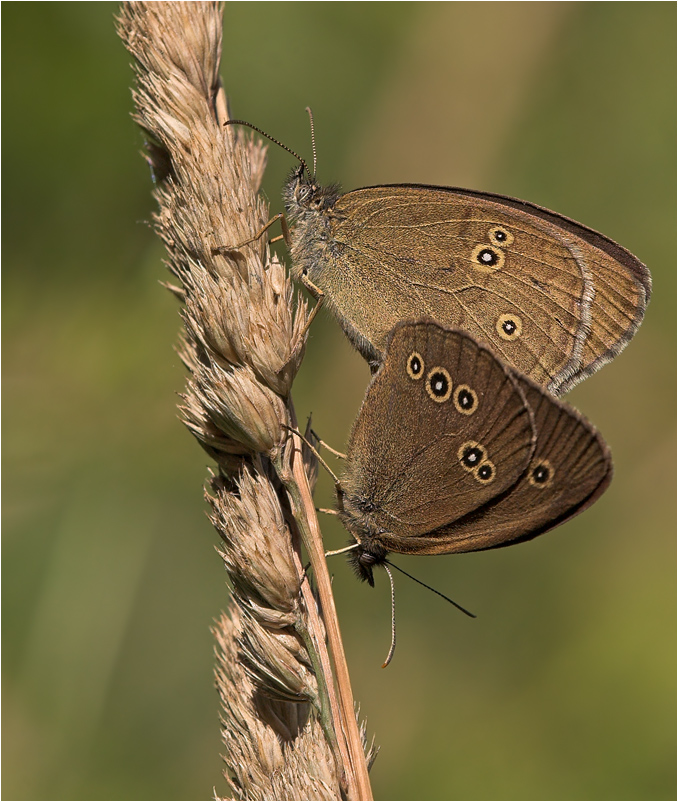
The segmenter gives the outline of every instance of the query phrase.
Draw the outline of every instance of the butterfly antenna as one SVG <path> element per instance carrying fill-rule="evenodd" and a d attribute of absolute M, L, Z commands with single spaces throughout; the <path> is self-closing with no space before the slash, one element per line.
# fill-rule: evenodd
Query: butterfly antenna
<path fill-rule="evenodd" d="M 313 175 L 315 178 L 316 172 L 316 167 L 317 163 L 316 154 L 316 145 L 315 140 L 314 125 L 313 114 L 311 108 L 307 106 L 306 111 L 309 116 L 311 132 L 312 147 L 313 157 Z"/>
<path fill-rule="evenodd" d="M 472 613 L 439 591 L 423 582 L 410 574 L 390 561 L 386 561 L 389 565 L 405 575 L 409 578 L 438 595 L 450 603 L 463 613 L 472 618 L 476 618 L 476 615 Z M 389 570 L 385 564 L 386 569 Z"/>
<path fill-rule="evenodd" d="M 391 646 L 386 659 L 381 668 L 386 668 L 390 663 L 394 654 L 396 646 L 396 630 L 395 607 L 395 592 L 393 578 L 392 574 L 388 566 L 384 564 L 384 567 L 388 574 L 390 580 L 391 592 L 392 631 Z"/>
<path fill-rule="evenodd" d="M 234 125 L 243 125 L 257 132 L 295 157 L 300 163 L 308 174 L 311 175 L 307 164 L 297 153 L 287 146 L 261 129 L 246 121 L 237 119 L 232 119 L 225 122 L 223 126 Z M 314 165 L 315 163 L 315 145 L 314 147 Z"/>

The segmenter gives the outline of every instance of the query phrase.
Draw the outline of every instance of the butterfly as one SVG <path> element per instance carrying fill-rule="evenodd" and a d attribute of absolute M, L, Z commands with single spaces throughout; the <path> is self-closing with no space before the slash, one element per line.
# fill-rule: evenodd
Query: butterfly
<path fill-rule="evenodd" d="M 596 429 L 572 407 L 552 396 L 534 381 L 503 364 L 492 351 L 467 334 L 425 319 L 397 324 L 387 338 L 383 360 L 369 386 L 349 438 L 344 473 L 337 487 L 339 517 L 356 542 L 350 558 L 360 578 L 373 585 L 373 567 L 387 561 L 388 552 L 429 555 L 482 550 L 532 539 L 576 516 L 596 501 L 611 482 L 613 468 L 609 449 Z"/>

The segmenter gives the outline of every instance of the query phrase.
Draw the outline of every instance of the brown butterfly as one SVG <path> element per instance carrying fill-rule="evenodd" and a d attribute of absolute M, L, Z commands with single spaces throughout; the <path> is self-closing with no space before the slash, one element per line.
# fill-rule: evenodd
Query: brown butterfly
<path fill-rule="evenodd" d="M 338 186 L 321 187 L 301 159 L 284 188 L 284 204 L 292 229 L 284 228 L 292 256 L 292 272 L 319 300 L 324 298 L 354 347 L 376 368 L 382 358 L 388 333 L 398 321 L 426 316 L 463 330 L 490 347 L 500 358 L 558 396 L 614 358 L 627 344 L 641 323 L 651 292 L 651 274 L 635 256 L 605 236 L 544 208 L 508 197 L 463 189 L 405 184 L 362 188 L 342 194 Z"/>
<path fill-rule="evenodd" d="M 427 320 L 398 324 L 387 339 L 383 361 L 368 389 L 349 439 L 345 473 L 337 488 L 339 517 L 358 543 L 350 556 L 360 577 L 373 585 L 372 566 L 385 562 L 388 552 L 431 555 L 488 549 L 534 538 L 582 512 L 604 493 L 612 478 L 612 461 L 607 446 L 591 424 L 568 405 L 554 398 L 531 380 L 509 369 L 488 349 L 468 335 Z"/>

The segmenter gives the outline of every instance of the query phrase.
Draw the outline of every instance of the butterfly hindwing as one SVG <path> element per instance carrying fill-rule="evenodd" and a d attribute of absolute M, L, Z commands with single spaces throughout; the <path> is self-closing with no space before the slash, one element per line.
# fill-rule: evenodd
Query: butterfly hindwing
<path fill-rule="evenodd" d="M 428 554 L 472 551 L 500 546 L 531 539 L 563 523 L 586 509 L 600 497 L 611 481 L 613 469 L 609 449 L 595 428 L 570 406 L 555 399 L 525 377 L 517 377 L 533 413 L 536 432 L 536 447 L 528 468 L 522 478 L 506 493 L 488 503 L 469 516 L 417 540 L 416 547 L 407 550 Z"/>

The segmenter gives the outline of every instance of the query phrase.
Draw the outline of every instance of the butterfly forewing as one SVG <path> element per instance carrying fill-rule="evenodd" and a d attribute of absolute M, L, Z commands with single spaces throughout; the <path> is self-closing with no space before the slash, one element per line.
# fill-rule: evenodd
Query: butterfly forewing
<path fill-rule="evenodd" d="M 579 308 L 588 289 L 581 269 L 566 248 L 552 236 L 536 227 L 517 220 L 497 204 L 485 204 L 485 208 L 443 190 L 392 187 L 358 190 L 341 197 L 336 208 L 345 215 L 333 229 L 333 237 L 344 247 L 337 256 L 336 275 L 323 277 L 339 310 L 351 317 L 354 302 L 331 289 L 332 279 L 368 282 L 372 275 L 384 302 L 398 299 L 387 311 L 366 303 L 355 326 L 382 351 L 387 333 L 398 320 L 408 316 L 426 314 L 447 325 L 458 327 L 489 345 L 503 359 L 544 384 L 568 368 L 579 332 Z M 507 332 L 501 326 L 510 320 Z"/>
<path fill-rule="evenodd" d="M 491 347 L 499 357 L 554 393 L 563 392 L 619 352 L 637 329 L 649 297 L 650 283 L 648 270 L 626 250 L 596 232 L 538 206 L 499 196 L 454 189 L 409 185 L 364 188 L 340 196 L 326 219 L 329 245 L 314 259 L 308 276 L 327 294 L 329 303 L 357 348 L 371 361 L 381 358 L 389 330 L 400 320 L 428 315 L 444 324 L 460 328 Z"/>
<path fill-rule="evenodd" d="M 527 468 L 534 446 L 533 418 L 520 387 L 492 353 L 465 335 L 425 321 L 398 325 L 391 338 L 384 363 L 369 388 L 351 434 L 348 449 L 343 502 L 346 514 L 368 512 L 374 529 L 397 533 L 406 540 L 461 518 L 510 488 Z"/>
<path fill-rule="evenodd" d="M 590 246 L 586 257 L 592 267 L 591 271 L 595 278 L 595 292 L 589 315 L 589 329 L 584 346 L 580 368 L 573 378 L 564 382 L 559 392 L 564 392 L 580 380 L 592 374 L 600 367 L 613 359 L 631 339 L 642 321 L 645 308 L 650 295 L 651 286 L 647 272 L 636 275 L 630 270 L 621 272 L 615 259 L 601 251 Z"/>

